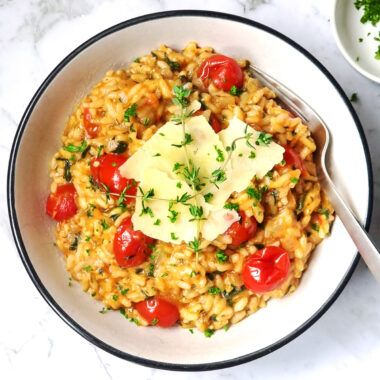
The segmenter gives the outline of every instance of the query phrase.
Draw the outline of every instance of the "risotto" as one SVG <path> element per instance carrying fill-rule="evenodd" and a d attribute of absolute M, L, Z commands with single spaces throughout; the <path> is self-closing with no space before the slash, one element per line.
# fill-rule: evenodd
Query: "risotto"
<path fill-rule="evenodd" d="M 297 288 L 314 247 L 329 234 L 334 212 L 318 181 L 313 156 L 316 146 L 306 125 L 301 120 L 279 106 L 275 100 L 276 95 L 249 74 L 247 60 L 234 59 L 217 54 L 209 47 L 200 47 L 192 41 L 180 53 L 163 45 L 149 54 L 136 58 L 127 69 L 107 72 L 105 76 L 78 105 L 69 119 L 62 135 L 62 146 L 53 157 L 50 164 L 51 190 L 45 210 L 56 222 L 56 244 L 64 255 L 71 285 L 73 280 L 78 281 L 84 291 L 104 304 L 101 313 L 119 310 L 121 316 L 141 326 L 155 325 L 167 327 L 177 323 L 191 331 L 195 327 L 210 337 L 217 329 L 226 328 L 264 307 L 271 297 L 279 298 L 291 293 Z M 173 172 L 160 177 L 154 177 L 162 168 L 145 176 L 146 183 L 153 180 L 153 186 L 145 186 L 141 178 L 127 176 L 124 168 L 132 163 L 152 169 L 151 159 L 132 161 L 153 141 L 163 145 L 168 130 L 183 130 L 183 139 L 170 145 L 186 156 L 187 161 L 174 162 Z M 272 162 L 268 171 L 250 177 L 242 190 L 229 182 L 228 166 L 236 158 L 244 156 L 239 149 L 251 149 L 241 168 L 251 170 L 250 162 L 260 162 L 260 149 L 271 149 L 281 157 L 274 162 L 272 154 L 266 159 Z M 211 146 L 216 158 L 209 177 L 202 174 L 203 167 L 190 158 L 194 144 L 207 144 L 209 139 L 218 139 L 234 123 L 245 125 L 244 132 L 229 144 Z M 215 230 L 206 208 L 229 185 L 235 191 L 229 192 L 215 222 L 221 229 Z M 201 143 L 187 129 L 197 121 L 205 125 L 208 134 Z M 168 224 L 174 226 L 181 221 L 181 209 L 188 210 L 193 217 L 178 224 L 177 232 L 163 231 Z M 180 195 L 173 198 L 165 181 L 172 181 L 173 173 L 179 178 L 176 186 Z M 182 232 L 196 231 L 193 239 L 180 238 Z M 167 160 L 166 150 L 151 156 Z M 168 216 L 159 218 L 157 214 L 163 206 Z M 209 222 L 213 235 L 201 228 Z M 150 233 L 154 225 L 157 233 Z"/>

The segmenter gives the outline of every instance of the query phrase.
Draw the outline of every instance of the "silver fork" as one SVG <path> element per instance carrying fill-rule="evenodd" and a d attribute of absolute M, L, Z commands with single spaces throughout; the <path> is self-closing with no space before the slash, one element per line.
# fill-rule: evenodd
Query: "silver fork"
<path fill-rule="evenodd" d="M 339 194 L 328 173 L 325 164 L 325 159 L 327 150 L 329 143 L 329 132 L 327 126 L 314 110 L 303 100 L 287 87 L 271 76 L 251 64 L 250 69 L 251 73 L 265 85 L 276 93 L 278 102 L 287 109 L 301 118 L 309 128 L 315 141 L 317 148 L 314 154 L 314 157 L 317 169 L 318 178 L 336 212 L 356 246 L 363 259 L 371 272 L 380 285 L 380 256 L 379 252 L 364 229 L 358 221 L 353 213 Z"/>

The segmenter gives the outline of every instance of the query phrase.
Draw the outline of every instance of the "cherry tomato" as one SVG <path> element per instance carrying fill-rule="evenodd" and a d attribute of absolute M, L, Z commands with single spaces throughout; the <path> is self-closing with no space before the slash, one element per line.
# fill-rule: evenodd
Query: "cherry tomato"
<path fill-rule="evenodd" d="M 84 126 L 88 134 L 91 138 L 93 138 L 97 137 L 100 130 L 100 126 L 99 125 L 92 122 L 92 117 L 90 111 L 91 110 L 87 107 L 85 108 L 84 109 L 84 116 L 83 114 L 84 122 Z"/>
<path fill-rule="evenodd" d="M 219 122 L 214 113 L 211 113 L 209 123 L 210 121 L 211 126 L 215 133 L 217 133 L 221 131 L 221 127 Z M 203 114 L 205 112 L 201 109 L 197 111 L 192 115 L 194 116 L 198 116 Z"/>
<path fill-rule="evenodd" d="M 160 327 L 169 327 L 175 324 L 180 317 L 179 312 L 177 306 L 161 298 L 154 297 L 154 298 L 143 301 L 136 304 L 136 308 L 139 313 L 148 323 L 156 325 Z"/>
<path fill-rule="evenodd" d="M 134 230 L 132 224 L 131 217 L 127 217 L 120 224 L 116 231 L 113 243 L 113 249 L 116 261 L 122 267 L 133 267 L 142 264 L 150 254 L 152 250 L 150 246 L 154 243 L 155 240 L 145 235 L 140 231 Z"/>
<path fill-rule="evenodd" d="M 108 186 L 110 193 L 114 193 L 119 195 L 113 195 L 114 199 L 118 197 L 125 188 L 124 194 L 129 195 L 136 195 L 137 189 L 136 183 L 133 179 L 129 179 L 122 176 L 118 168 L 127 160 L 127 157 L 115 154 L 105 154 L 100 157 L 92 159 L 90 167 L 92 176 L 94 181 L 99 184 L 102 190 L 106 191 L 103 185 Z M 126 197 L 125 199 L 125 203 L 129 203 L 134 199 Z"/>
<path fill-rule="evenodd" d="M 290 147 L 285 145 L 286 146 L 283 146 L 285 150 L 283 157 L 285 161 L 287 166 L 295 167 L 301 171 L 301 175 L 307 175 L 308 173 L 303 162 L 303 161 L 299 155 L 295 150 Z"/>
<path fill-rule="evenodd" d="M 247 259 L 243 268 L 242 274 L 244 285 L 249 289 L 256 293 L 265 293 L 273 290 L 280 286 L 288 277 L 290 269 L 290 262 L 288 253 L 281 247 L 270 246 L 256 252 Z"/>
<path fill-rule="evenodd" d="M 73 184 L 71 183 L 58 186 L 56 192 L 49 195 L 47 199 L 46 206 L 46 212 L 50 217 L 59 222 L 66 220 L 70 218 L 75 215 L 77 211 L 77 207 L 75 199 L 77 193 Z"/>
<path fill-rule="evenodd" d="M 231 245 L 237 247 L 241 244 L 247 241 L 256 235 L 257 228 L 257 224 L 256 220 L 253 216 L 248 218 L 244 211 L 239 211 L 240 217 L 241 217 L 240 221 L 237 221 L 232 224 L 224 234 L 231 236 L 232 240 Z"/>
<path fill-rule="evenodd" d="M 221 131 L 221 127 L 219 122 L 215 115 L 216 114 L 211 113 L 210 118 L 211 127 L 212 127 L 215 133 L 217 133 Z"/>
<path fill-rule="evenodd" d="M 243 73 L 240 67 L 234 59 L 221 55 L 213 55 L 202 62 L 197 72 L 198 77 L 207 85 L 208 83 L 207 79 L 210 78 L 213 82 L 216 87 L 221 90 L 228 91 L 234 86 L 241 88 L 243 84 Z"/>

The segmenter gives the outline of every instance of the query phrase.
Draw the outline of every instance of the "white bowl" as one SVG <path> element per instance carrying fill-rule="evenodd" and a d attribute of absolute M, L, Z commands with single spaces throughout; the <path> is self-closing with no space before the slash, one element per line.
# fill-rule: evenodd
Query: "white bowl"
<path fill-rule="evenodd" d="M 357 250 L 339 220 L 334 223 L 332 235 L 318 246 L 298 289 L 290 296 L 270 301 L 268 306 L 224 332 L 218 332 L 209 340 L 200 333 L 191 334 L 182 328 L 163 329 L 138 327 L 122 318 L 118 312 L 98 313 L 102 305 L 83 292 L 77 284 L 68 288 L 68 278 L 62 253 L 54 246 L 54 223 L 45 214 L 44 208 L 46 196 L 49 192 L 48 161 L 60 145 L 59 137 L 68 118 L 76 104 L 108 70 L 127 66 L 135 57 L 145 54 L 163 43 L 179 50 L 192 40 L 202 45 L 211 45 L 219 52 L 230 56 L 247 58 L 292 89 L 316 109 L 331 129 L 333 141 L 330 152 L 330 172 L 334 181 L 361 221 L 368 226 L 372 200 L 372 182 L 370 158 L 361 125 L 350 103 L 335 80 L 317 60 L 294 42 L 270 28 L 246 19 L 219 13 L 195 11 L 173 11 L 144 16 L 124 22 L 102 32 L 80 46 L 59 64 L 41 85 L 27 108 L 17 131 L 9 163 L 8 196 L 10 218 L 15 240 L 23 262 L 32 280 L 44 298 L 63 320 L 86 339 L 105 350 L 122 358 L 153 367 L 177 370 L 208 370 L 240 364 L 267 354 L 289 342 L 308 328 L 325 312 L 338 296 L 349 279 L 358 261 Z"/>
<path fill-rule="evenodd" d="M 369 22 L 362 24 L 360 20 L 364 10 L 357 10 L 354 5 L 354 1 L 342 0 L 335 0 L 333 11 L 332 24 L 336 42 L 341 52 L 347 61 L 360 73 L 375 82 L 380 83 L 380 60 L 375 59 L 374 56 L 380 43 L 379 41 L 375 41 L 373 37 L 379 37 L 379 30 L 380 23 L 375 27 Z M 360 43 L 359 39 L 364 39 Z"/>

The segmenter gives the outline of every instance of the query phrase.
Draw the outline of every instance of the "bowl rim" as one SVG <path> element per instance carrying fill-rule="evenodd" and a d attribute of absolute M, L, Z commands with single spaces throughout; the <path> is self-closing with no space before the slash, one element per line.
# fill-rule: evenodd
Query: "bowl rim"
<path fill-rule="evenodd" d="M 358 72 L 365 77 L 373 81 L 373 82 L 380 83 L 380 76 L 373 74 L 369 71 L 364 68 L 349 55 L 348 51 L 342 41 L 337 20 L 337 14 L 340 0 L 334 0 L 332 16 L 332 27 L 335 41 L 341 53 L 348 63 Z"/>
<path fill-rule="evenodd" d="M 367 142 L 360 120 L 343 90 L 334 78 L 320 62 L 306 50 L 291 39 L 279 32 L 263 24 L 238 16 L 219 12 L 198 10 L 173 10 L 144 15 L 124 21 L 104 30 L 87 40 L 65 57 L 52 71 L 46 78 L 33 96 L 21 119 L 16 132 L 12 146 L 9 160 L 7 180 L 7 193 L 8 211 L 12 233 L 19 254 L 26 271 L 39 292 L 52 309 L 66 324 L 92 344 L 120 358 L 145 366 L 153 368 L 176 371 L 205 371 L 221 369 L 245 363 L 261 357 L 270 353 L 290 342 L 308 329 L 324 314 L 340 295 L 353 273 L 359 261 L 359 254 L 357 253 L 350 267 L 338 286 L 322 306 L 312 316 L 296 329 L 286 336 L 266 347 L 248 354 L 234 358 L 220 361 L 200 364 L 172 363 L 151 360 L 129 354 L 113 347 L 104 342 L 87 331 L 66 313 L 54 299 L 45 287 L 36 272 L 28 256 L 21 234 L 18 222 L 15 205 L 15 174 L 18 151 L 22 137 L 35 106 L 46 89 L 60 71 L 75 57 L 91 45 L 110 34 L 140 23 L 164 18 L 183 17 L 201 17 L 221 19 L 237 22 L 260 29 L 277 37 L 297 50 L 312 62 L 327 78 L 335 88 L 348 108 L 358 130 L 365 156 L 368 173 L 368 182 L 369 194 L 365 228 L 369 229 L 372 212 L 373 200 L 373 179 L 371 159 Z"/>

